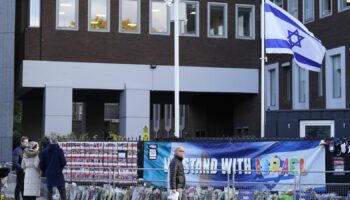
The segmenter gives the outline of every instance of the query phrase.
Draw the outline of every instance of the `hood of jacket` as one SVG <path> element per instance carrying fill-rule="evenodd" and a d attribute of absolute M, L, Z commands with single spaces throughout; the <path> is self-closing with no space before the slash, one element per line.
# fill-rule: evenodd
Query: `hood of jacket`
<path fill-rule="evenodd" d="M 48 147 L 47 146 L 49 152 L 54 152 L 58 150 L 60 148 L 58 144 L 49 144 Z"/>
<path fill-rule="evenodd" d="M 27 158 L 31 158 L 36 156 L 40 153 L 39 152 L 36 148 L 36 150 L 31 150 L 33 149 L 26 148 L 24 151 L 24 157 Z"/>

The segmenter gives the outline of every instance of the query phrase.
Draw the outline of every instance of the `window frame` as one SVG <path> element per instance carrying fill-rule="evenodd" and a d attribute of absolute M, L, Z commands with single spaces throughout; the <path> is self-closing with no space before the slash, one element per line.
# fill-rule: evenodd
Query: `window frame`
<path fill-rule="evenodd" d="M 292 65 L 292 102 L 293 110 L 308 109 L 309 109 L 310 95 L 310 90 L 309 85 L 310 83 L 309 72 L 310 71 L 305 69 L 305 102 L 299 102 L 299 68 L 300 68 L 296 63 L 294 59 L 293 58 Z"/>
<path fill-rule="evenodd" d="M 305 2 L 308 0 L 303 0 L 302 4 L 303 3 L 302 7 L 303 9 L 302 8 L 303 12 L 303 23 L 306 24 L 311 23 L 315 21 L 315 0 L 311 0 L 313 3 L 312 7 L 313 9 L 313 16 L 311 20 L 307 21 L 306 22 L 305 15 L 306 17 L 305 13 L 306 15 Z"/>
<path fill-rule="evenodd" d="M 277 62 L 272 64 L 266 65 L 265 70 L 265 89 L 266 93 L 264 99 L 265 97 L 265 110 L 278 110 L 279 108 L 279 98 L 280 100 L 279 87 L 280 87 L 279 82 L 280 77 L 279 74 L 279 62 L 278 64 Z M 275 105 L 271 105 L 271 79 L 270 72 L 271 70 L 275 70 L 275 99 Z"/>
<path fill-rule="evenodd" d="M 255 5 L 249 4 L 236 4 L 235 7 L 235 19 L 236 39 L 249 40 L 255 40 L 255 28 L 256 24 L 255 17 Z M 252 11 L 250 22 L 251 33 L 250 36 L 239 36 L 238 21 L 238 12 L 239 8 L 251 8 L 251 13 Z"/>
<path fill-rule="evenodd" d="M 28 15 L 28 26 L 26 27 L 31 28 L 40 28 L 41 26 L 41 4 L 42 0 L 38 0 L 39 2 L 39 22 L 38 26 L 32 26 L 31 23 L 31 2 L 34 0 L 29 0 L 29 3 L 27 9 L 28 13 L 27 17 Z"/>
<path fill-rule="evenodd" d="M 59 2 L 62 0 L 56 0 L 56 30 L 74 31 L 78 31 L 79 29 L 79 0 L 74 0 L 75 2 L 75 16 L 76 24 L 75 28 L 69 28 L 63 27 L 59 27 Z"/>
<path fill-rule="evenodd" d="M 107 2 L 106 19 L 108 20 L 107 23 L 107 29 L 105 30 L 99 30 L 91 29 L 90 25 L 91 19 L 91 1 L 93 0 L 88 0 L 88 23 L 87 21 L 88 28 L 88 32 L 110 32 L 110 0 L 104 0 Z"/>
<path fill-rule="evenodd" d="M 121 26 L 122 24 L 122 5 L 124 0 L 119 0 L 119 13 L 118 31 L 119 33 L 130 34 L 141 34 L 141 1 L 139 0 L 137 0 L 137 18 L 138 22 L 137 27 L 137 31 L 123 31 Z M 169 28 L 170 30 L 170 27 Z"/>
<path fill-rule="evenodd" d="M 190 37 L 199 37 L 200 35 L 200 18 L 199 20 L 200 14 L 200 3 L 199 1 L 195 1 L 189 0 L 190 1 L 185 1 L 182 3 L 187 4 L 195 4 L 196 6 L 196 33 L 194 34 L 182 33 L 180 32 L 179 36 Z M 179 26 L 181 26 L 180 24 Z"/>
<path fill-rule="evenodd" d="M 298 98 L 299 96 L 298 101 L 298 103 L 305 103 L 306 101 L 306 83 L 307 79 L 306 76 L 307 72 L 306 74 L 306 69 L 301 67 L 298 67 Z M 304 97 L 301 97 L 301 84 L 303 80 L 304 82 L 304 94 L 303 92 Z M 300 76 L 304 75 L 304 80 L 300 79 L 303 78 Z M 303 102 L 302 100 L 301 98 L 303 98 Z"/>
<path fill-rule="evenodd" d="M 288 8 L 287 9 L 289 14 L 290 14 L 295 17 L 291 12 L 291 3 L 289 2 L 294 1 L 297 3 L 297 17 L 295 18 L 299 19 L 299 1 L 292 0 L 288 0 L 287 6 Z"/>
<path fill-rule="evenodd" d="M 350 10 L 350 6 L 347 6 L 342 9 L 340 7 L 340 1 L 342 0 L 339 0 L 337 1 L 338 5 L 338 13 L 344 12 L 345 11 Z"/>
<path fill-rule="evenodd" d="M 322 12 L 324 7 L 323 8 L 324 3 L 323 5 L 324 0 L 319 0 L 319 15 L 320 19 L 322 19 L 333 15 L 333 0 L 329 1 L 331 2 L 330 7 L 330 13 L 326 15 L 321 14 L 324 12 Z"/>
<path fill-rule="evenodd" d="M 332 68 L 332 85 L 333 89 L 332 96 L 333 99 L 339 99 L 343 97 L 341 96 L 345 94 L 342 94 L 342 75 L 341 58 L 341 54 L 335 54 L 331 56 L 330 56 Z M 336 76 L 334 72 L 340 70 L 339 79 L 340 77 L 339 83 L 340 91 L 339 96 L 336 96 L 335 93 L 335 76 Z M 340 66 L 335 66 L 334 61 L 335 61 L 335 57 L 339 58 L 339 62 Z"/>
<path fill-rule="evenodd" d="M 322 97 L 324 96 L 323 87 L 324 87 L 323 84 L 324 86 L 323 81 L 324 83 L 323 78 L 323 73 L 324 75 L 323 68 L 325 67 L 322 67 L 320 71 L 319 73 L 318 71 L 317 79 L 318 85 L 317 90 L 318 88 L 318 97 Z"/>
<path fill-rule="evenodd" d="M 171 16 L 170 12 L 170 8 L 167 4 L 166 6 L 167 10 L 167 31 L 166 33 L 156 32 L 152 32 L 152 18 L 153 20 L 152 13 L 153 15 L 152 8 L 153 10 L 152 4 L 154 1 L 161 2 L 165 4 L 167 3 L 163 0 L 149 0 L 149 34 L 152 35 L 157 35 L 170 36 L 170 29 L 171 25 L 170 21 Z"/>
<path fill-rule="evenodd" d="M 347 91 L 347 87 L 346 83 L 347 79 L 346 72 L 347 74 L 346 63 L 346 48 L 345 46 L 341 46 L 339 47 L 327 50 L 325 58 L 326 62 L 325 73 L 325 77 L 326 83 L 324 84 L 326 88 L 326 108 L 329 109 L 345 109 L 346 107 Z M 332 56 L 334 56 L 335 55 L 340 55 L 341 77 L 341 98 L 334 98 L 333 95 L 333 64 Z"/>
<path fill-rule="evenodd" d="M 300 126 L 300 137 L 305 138 L 306 136 L 305 130 L 306 126 L 331 126 L 331 130 L 330 137 L 334 137 L 335 135 L 335 124 L 334 120 L 302 120 L 299 122 Z"/>
<path fill-rule="evenodd" d="M 228 25 L 227 20 L 228 22 L 228 15 L 227 17 L 228 12 L 227 7 L 228 9 L 228 5 L 227 3 L 215 2 L 208 2 L 207 9 L 207 36 L 208 38 L 221 39 L 227 39 L 228 37 Z M 224 8 L 224 25 L 225 29 L 224 31 L 224 35 L 222 36 L 211 35 L 210 32 L 210 24 L 211 6 L 223 6 Z"/>

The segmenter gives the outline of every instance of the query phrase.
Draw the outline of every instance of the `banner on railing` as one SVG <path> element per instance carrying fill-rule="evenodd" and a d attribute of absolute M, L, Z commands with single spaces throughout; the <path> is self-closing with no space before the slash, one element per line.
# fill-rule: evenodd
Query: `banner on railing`
<path fill-rule="evenodd" d="M 234 182 L 239 186 L 259 189 L 282 190 L 285 188 L 285 184 L 294 184 L 295 176 L 300 174 L 300 172 L 304 172 L 302 179 L 302 184 L 309 184 L 316 183 L 321 186 L 325 184 L 325 175 L 318 173 L 306 173 L 309 171 L 325 171 L 325 152 L 324 147 L 320 146 L 320 141 L 269 141 L 264 142 L 172 142 L 145 142 L 144 149 L 144 168 L 160 168 L 164 170 L 156 171 L 144 171 L 144 180 L 148 181 L 153 180 L 167 180 L 168 167 L 173 156 L 173 152 L 176 147 L 181 146 L 185 148 L 185 157 L 183 161 L 188 186 L 196 186 L 200 183 L 204 184 L 210 180 L 210 186 L 219 187 L 227 186 L 227 181 L 230 180 L 232 185 L 232 176 L 234 172 Z M 165 187 L 167 186 L 165 182 L 152 182 L 152 184 Z M 243 182 L 248 184 L 243 186 Z M 255 182 L 259 184 L 251 184 Z"/>

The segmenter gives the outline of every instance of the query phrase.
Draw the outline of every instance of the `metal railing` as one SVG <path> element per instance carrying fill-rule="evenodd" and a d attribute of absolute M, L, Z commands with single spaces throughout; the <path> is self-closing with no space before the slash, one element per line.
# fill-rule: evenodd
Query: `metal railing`
<path fill-rule="evenodd" d="M 226 173 L 227 180 L 216 181 L 212 180 L 200 180 L 196 181 L 190 180 L 186 182 L 189 187 L 194 187 L 201 188 L 219 188 L 223 189 L 224 200 L 258 199 L 256 200 L 273 199 L 311 199 L 309 200 L 326 199 L 330 200 L 337 199 L 350 199 L 349 193 L 350 189 L 350 180 L 345 180 L 346 183 L 338 183 L 326 182 L 327 178 L 329 174 L 337 174 L 341 173 L 345 176 L 350 175 L 350 171 L 337 172 L 335 171 L 308 171 L 301 173 L 282 171 L 261 171 L 257 172 L 252 170 L 248 171 L 241 170 L 233 173 Z M 90 185 L 98 185 L 98 183 L 108 184 L 114 187 L 137 186 L 150 186 L 167 189 L 169 181 L 166 179 L 159 180 L 153 179 L 144 179 L 141 173 L 153 171 L 161 171 L 165 173 L 163 168 L 119 168 L 119 170 L 131 170 L 138 176 L 129 177 L 126 179 L 119 175 L 120 171 L 111 169 L 105 169 L 109 177 L 104 180 L 97 180 L 89 178 L 83 179 L 85 178 L 76 179 L 73 177 L 67 178 L 67 181 L 80 183 L 84 185 L 92 181 Z M 253 181 L 240 181 L 237 177 L 243 175 L 238 172 L 254 175 L 264 173 L 278 174 L 281 173 L 292 173 L 293 175 L 288 176 L 288 179 L 282 176 L 279 179 L 283 181 L 276 181 L 272 179 L 257 179 Z M 306 177 L 311 174 L 315 174 L 316 176 L 324 178 L 324 182 L 319 182 Z"/>

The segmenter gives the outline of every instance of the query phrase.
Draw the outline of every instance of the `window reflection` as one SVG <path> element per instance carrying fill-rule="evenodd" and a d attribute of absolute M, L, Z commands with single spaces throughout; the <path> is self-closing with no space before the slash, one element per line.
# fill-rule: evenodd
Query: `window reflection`
<path fill-rule="evenodd" d="M 77 0 L 58 0 L 58 21 L 57 28 L 70 29 L 76 29 L 77 27 L 77 15 L 78 17 L 77 10 L 78 6 L 77 4 Z"/>
<path fill-rule="evenodd" d="M 90 0 L 90 22 L 89 26 L 90 30 L 98 30 L 105 31 L 109 29 L 108 19 L 109 5 L 109 0 Z"/>

